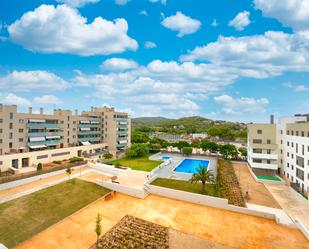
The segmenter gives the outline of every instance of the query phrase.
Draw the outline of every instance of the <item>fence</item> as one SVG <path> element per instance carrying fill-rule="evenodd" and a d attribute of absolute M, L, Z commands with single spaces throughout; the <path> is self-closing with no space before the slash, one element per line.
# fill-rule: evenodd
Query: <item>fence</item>
<path fill-rule="evenodd" d="M 58 171 L 63 169 L 67 169 L 69 167 L 73 167 L 85 165 L 87 164 L 87 161 L 82 161 L 84 162 L 76 162 L 72 163 L 69 165 L 52 167 L 52 168 L 45 170 L 44 169 L 40 171 L 31 172 L 27 173 L 23 173 L 14 175 L 1 176 L 0 179 L 0 184 L 6 183 L 23 179 L 28 178 L 35 176 L 46 174 L 52 172 Z"/>

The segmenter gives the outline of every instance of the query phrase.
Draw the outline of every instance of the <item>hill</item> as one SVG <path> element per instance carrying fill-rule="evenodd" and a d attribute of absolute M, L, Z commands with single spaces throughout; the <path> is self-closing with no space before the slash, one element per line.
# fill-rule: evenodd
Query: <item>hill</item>
<path fill-rule="evenodd" d="M 163 121 L 167 121 L 172 119 L 168 119 L 163 117 L 139 117 L 137 118 L 132 118 L 132 125 L 156 125 L 162 122 Z"/>

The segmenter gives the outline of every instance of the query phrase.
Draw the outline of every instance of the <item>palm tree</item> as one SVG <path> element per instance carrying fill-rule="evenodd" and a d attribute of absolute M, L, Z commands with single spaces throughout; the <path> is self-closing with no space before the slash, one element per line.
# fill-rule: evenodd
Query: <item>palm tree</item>
<path fill-rule="evenodd" d="M 196 173 L 193 174 L 191 179 L 191 183 L 196 182 L 202 182 L 202 192 L 205 193 L 206 193 L 205 188 L 206 183 L 212 183 L 216 180 L 214 180 L 214 175 L 210 172 L 212 171 L 207 170 L 207 169 L 204 165 L 200 165 Z"/>

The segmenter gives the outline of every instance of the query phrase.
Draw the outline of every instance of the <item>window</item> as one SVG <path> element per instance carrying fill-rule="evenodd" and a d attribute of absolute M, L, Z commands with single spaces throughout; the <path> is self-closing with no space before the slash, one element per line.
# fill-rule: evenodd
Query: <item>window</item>
<path fill-rule="evenodd" d="M 253 139 L 253 143 L 256 144 L 262 144 L 262 140 L 260 139 Z M 107 129 L 106 130 L 107 132 Z"/>
<path fill-rule="evenodd" d="M 257 130 L 257 134 L 262 134 L 262 130 Z"/>
<path fill-rule="evenodd" d="M 23 119 L 19 119 L 19 124 L 23 124 L 24 122 L 24 120 Z"/>
<path fill-rule="evenodd" d="M 9 118 L 12 119 L 13 119 L 13 113 L 9 113 Z"/>
<path fill-rule="evenodd" d="M 13 129 L 13 123 L 9 123 L 9 129 Z"/>
<path fill-rule="evenodd" d="M 11 141 L 9 144 L 9 148 L 13 148 L 13 145 Z"/>
<path fill-rule="evenodd" d="M 304 168 L 304 158 L 302 157 L 296 156 L 296 165 L 300 166 L 300 167 Z"/>
<path fill-rule="evenodd" d="M 63 152 L 59 153 L 55 153 L 50 156 L 54 157 L 67 155 L 70 155 L 70 152 Z"/>
<path fill-rule="evenodd" d="M 283 134 L 283 130 L 280 130 L 280 134 Z"/>
<path fill-rule="evenodd" d="M 289 146 L 289 141 L 287 141 L 287 146 Z"/>
<path fill-rule="evenodd" d="M 297 168 L 296 170 L 296 174 L 297 178 L 301 179 L 303 182 L 304 178 L 304 171 L 301 170 Z"/>
<path fill-rule="evenodd" d="M 261 154 L 262 153 L 262 149 L 253 149 L 253 153 L 256 153 Z"/>
<path fill-rule="evenodd" d="M 268 159 L 267 162 L 267 164 L 270 164 L 271 162 L 272 161 Z"/>
<path fill-rule="evenodd" d="M 4 143 L 3 142 L 2 138 L 1 140 L 0 138 L 0 144 Z"/>
<path fill-rule="evenodd" d="M 287 129 L 287 135 L 291 134 L 290 133 L 289 129 L 288 131 Z"/>
<path fill-rule="evenodd" d="M 19 142 L 23 142 L 23 138 L 19 138 Z"/>
<path fill-rule="evenodd" d="M 289 164 L 288 162 L 287 165 L 288 169 L 290 165 Z"/>
<path fill-rule="evenodd" d="M 0 161 L 0 165 L 3 165 L 3 161 Z"/>
<path fill-rule="evenodd" d="M 293 136 L 294 135 L 294 131 L 291 131 L 291 135 Z"/>
<path fill-rule="evenodd" d="M 267 144 L 271 144 L 271 140 L 267 140 Z"/>
<path fill-rule="evenodd" d="M 297 130 L 296 132 L 296 136 L 299 136 L 299 132 Z"/>
<path fill-rule="evenodd" d="M 271 150 L 269 149 L 267 149 L 267 154 L 271 154 Z"/>
<path fill-rule="evenodd" d="M 19 133 L 23 133 L 23 129 L 19 129 Z"/>
<path fill-rule="evenodd" d="M 3 129 L 0 129 L 0 133 L 4 132 L 3 131 Z M 309 145 L 308 147 L 308 152 L 309 150 Z"/>
<path fill-rule="evenodd" d="M 0 119 L 0 123 L 3 123 L 3 119 Z"/>
<path fill-rule="evenodd" d="M 304 131 L 301 132 L 301 133 L 302 138 L 303 137 L 305 136 Z"/>
<path fill-rule="evenodd" d="M 13 133 L 11 131 L 9 134 L 9 139 L 13 139 Z"/>
<path fill-rule="evenodd" d="M 37 159 L 41 159 L 48 158 L 48 155 L 41 155 L 37 156 Z"/>
<path fill-rule="evenodd" d="M 253 163 L 262 163 L 262 160 L 260 159 L 253 159 Z"/>

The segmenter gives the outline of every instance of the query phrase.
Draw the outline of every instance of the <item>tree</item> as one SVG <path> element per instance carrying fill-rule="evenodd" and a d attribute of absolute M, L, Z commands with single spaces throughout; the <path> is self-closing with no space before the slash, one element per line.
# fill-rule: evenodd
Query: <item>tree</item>
<path fill-rule="evenodd" d="M 182 149 L 182 153 L 185 155 L 190 155 L 192 152 L 192 147 L 183 147 Z"/>
<path fill-rule="evenodd" d="M 113 158 L 113 154 L 112 154 L 108 152 L 107 152 L 102 156 L 107 160 L 109 160 Z"/>
<path fill-rule="evenodd" d="M 193 139 L 191 143 L 191 147 L 196 148 L 200 148 L 201 144 L 201 143 L 200 139 L 196 138 L 194 139 Z"/>
<path fill-rule="evenodd" d="M 131 137 L 132 144 L 133 143 L 147 143 L 149 141 L 149 137 L 146 133 L 138 131 L 133 131 Z"/>
<path fill-rule="evenodd" d="M 66 172 L 68 176 L 68 177 L 70 181 L 70 177 L 73 171 L 74 170 L 70 167 L 69 166 L 66 170 Z"/>
<path fill-rule="evenodd" d="M 217 144 L 214 142 L 209 141 L 205 139 L 206 140 L 202 140 L 201 144 L 201 148 L 206 152 L 207 151 L 214 153 L 216 153 L 218 150 L 218 144 Z"/>
<path fill-rule="evenodd" d="M 98 213 L 96 218 L 96 222 L 94 223 L 96 223 L 95 230 L 97 237 L 97 241 L 96 243 L 98 248 L 98 244 L 99 238 L 102 232 L 102 228 L 101 223 L 102 219 L 100 213 Z"/>
<path fill-rule="evenodd" d="M 224 159 L 235 158 L 237 157 L 238 153 L 236 146 L 235 146 L 232 144 L 223 144 L 225 145 L 221 145 L 219 151 L 220 149 L 220 153 Z"/>
<path fill-rule="evenodd" d="M 207 194 L 206 190 L 205 189 L 206 183 L 213 183 L 215 181 L 214 176 L 204 165 L 200 165 L 198 169 L 197 168 L 197 172 L 193 174 L 191 179 L 191 183 L 196 182 L 201 182 L 202 184 L 202 192 L 206 194 Z"/>
<path fill-rule="evenodd" d="M 247 157 L 247 149 L 244 147 L 239 148 L 238 150 L 241 154 L 243 157 Z"/>
<path fill-rule="evenodd" d="M 41 171 L 42 169 L 42 163 L 38 163 L 37 167 L 37 171 Z"/>
<path fill-rule="evenodd" d="M 176 143 L 174 147 L 176 147 L 180 150 L 182 150 L 182 148 L 186 147 L 190 147 L 190 144 L 186 141 L 178 141 L 180 142 Z"/>
<path fill-rule="evenodd" d="M 148 153 L 149 155 L 149 147 L 145 144 L 135 144 L 133 145 L 127 150 L 126 155 L 131 158 L 134 157 L 142 157 L 147 155 Z"/>

